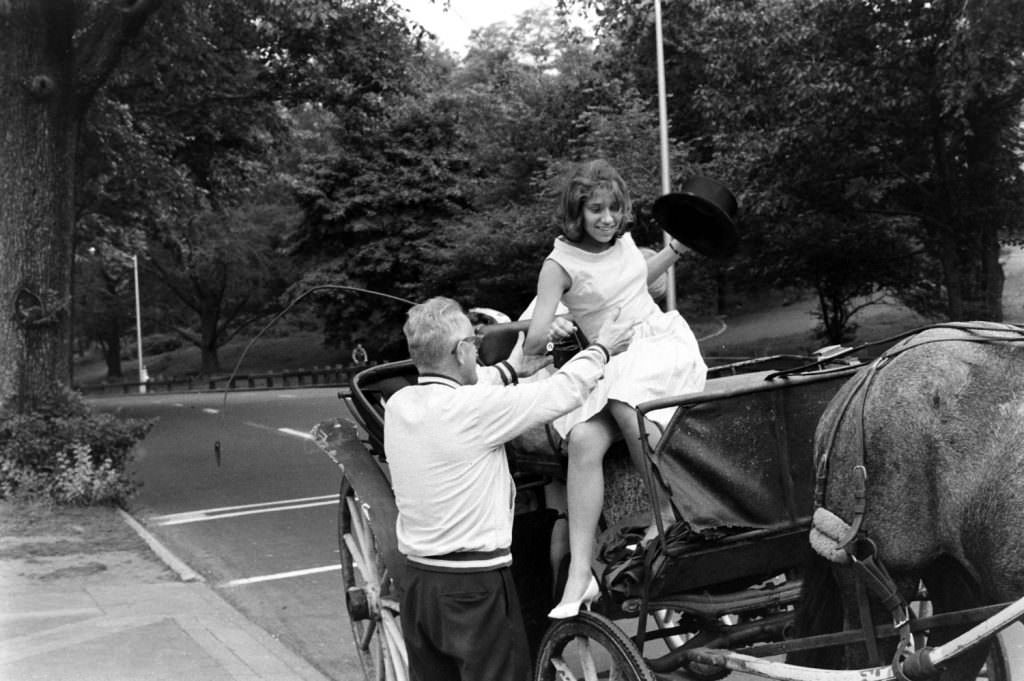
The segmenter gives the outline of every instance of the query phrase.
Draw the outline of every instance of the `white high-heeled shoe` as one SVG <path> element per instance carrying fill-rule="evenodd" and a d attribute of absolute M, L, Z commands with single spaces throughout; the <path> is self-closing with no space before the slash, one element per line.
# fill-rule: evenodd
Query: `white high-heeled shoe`
<path fill-rule="evenodd" d="M 548 617 L 552 619 L 568 619 L 577 616 L 581 608 L 584 607 L 589 611 L 591 605 L 600 595 L 600 591 L 598 583 L 595 577 L 591 576 L 590 580 L 582 597 L 578 600 L 559 603 L 548 613 Z"/>

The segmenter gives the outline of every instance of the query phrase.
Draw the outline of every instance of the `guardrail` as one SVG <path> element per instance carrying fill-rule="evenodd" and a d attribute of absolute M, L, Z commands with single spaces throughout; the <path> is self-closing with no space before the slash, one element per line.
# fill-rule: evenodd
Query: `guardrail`
<path fill-rule="evenodd" d="M 202 376 L 156 377 L 144 384 L 146 393 L 235 390 L 253 390 L 298 387 L 319 387 L 348 386 L 352 376 L 366 366 L 332 366 L 253 374 Z M 109 383 L 76 385 L 74 389 L 89 395 L 121 393 L 126 394 L 138 394 L 142 385 L 138 382 Z"/>

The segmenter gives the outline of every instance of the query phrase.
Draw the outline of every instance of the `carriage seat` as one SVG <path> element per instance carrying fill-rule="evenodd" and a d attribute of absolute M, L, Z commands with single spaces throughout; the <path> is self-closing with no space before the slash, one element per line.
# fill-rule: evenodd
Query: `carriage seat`
<path fill-rule="evenodd" d="M 814 435 L 819 418 L 839 388 L 857 368 L 849 367 L 838 370 L 776 377 L 776 372 L 761 371 L 709 379 L 703 393 L 644 403 L 637 408 L 642 412 L 674 406 L 676 411 L 650 461 L 656 477 L 668 488 L 648 490 L 653 496 L 667 495 L 672 507 L 696 538 L 706 534 L 719 539 L 669 549 L 663 567 L 652 583 L 657 593 L 680 593 L 718 583 L 773 574 L 799 565 L 807 548 L 806 533 L 813 505 L 814 479 Z M 723 560 L 721 552 L 727 550 L 728 560 Z"/>
<path fill-rule="evenodd" d="M 812 510 L 814 481 L 813 449 L 816 424 L 830 400 L 855 369 L 851 367 L 840 371 L 810 373 L 778 378 L 774 372 L 764 371 L 709 379 L 703 393 L 673 399 L 652 401 L 638 407 L 644 412 L 670 404 L 678 407 L 653 457 L 654 466 L 671 491 L 672 503 L 691 526 L 698 530 L 724 526 L 762 528 L 810 516 Z"/>

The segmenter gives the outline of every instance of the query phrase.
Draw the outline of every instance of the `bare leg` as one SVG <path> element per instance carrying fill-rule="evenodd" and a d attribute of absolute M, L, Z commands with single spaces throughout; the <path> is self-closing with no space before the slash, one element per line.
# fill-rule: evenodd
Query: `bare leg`
<path fill-rule="evenodd" d="M 568 443 L 568 458 L 567 490 L 570 562 L 566 585 L 560 602 L 576 601 L 581 598 L 590 582 L 596 530 L 598 525 L 604 498 L 603 459 L 616 434 L 614 422 L 603 412 L 590 419 L 573 427 Z"/>
<path fill-rule="evenodd" d="M 641 436 L 635 409 L 627 404 L 622 402 L 612 400 L 608 402 L 608 409 L 623 436 L 629 452 L 631 460 L 638 471 L 642 471 L 644 452 L 641 441 Z M 660 428 L 655 424 L 648 420 L 645 427 L 649 446 L 653 450 L 660 441 L 662 434 Z M 665 522 L 666 526 L 672 523 L 674 519 L 671 507 L 666 496 L 660 495 L 661 502 L 660 507 L 657 511 Z M 652 524 L 643 540 L 647 541 L 657 536 L 657 525 L 652 520 Z"/>

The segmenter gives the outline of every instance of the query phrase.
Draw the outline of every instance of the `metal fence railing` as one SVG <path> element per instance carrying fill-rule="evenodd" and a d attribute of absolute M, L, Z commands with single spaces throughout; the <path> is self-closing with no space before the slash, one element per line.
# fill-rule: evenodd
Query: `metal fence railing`
<path fill-rule="evenodd" d="M 353 374 L 366 367 L 336 365 L 332 366 L 250 374 L 239 374 L 233 375 L 155 377 L 145 383 L 133 382 L 100 383 L 76 385 L 75 389 L 86 395 L 184 392 L 197 391 L 275 389 L 297 387 L 320 387 L 347 386 Z"/>

